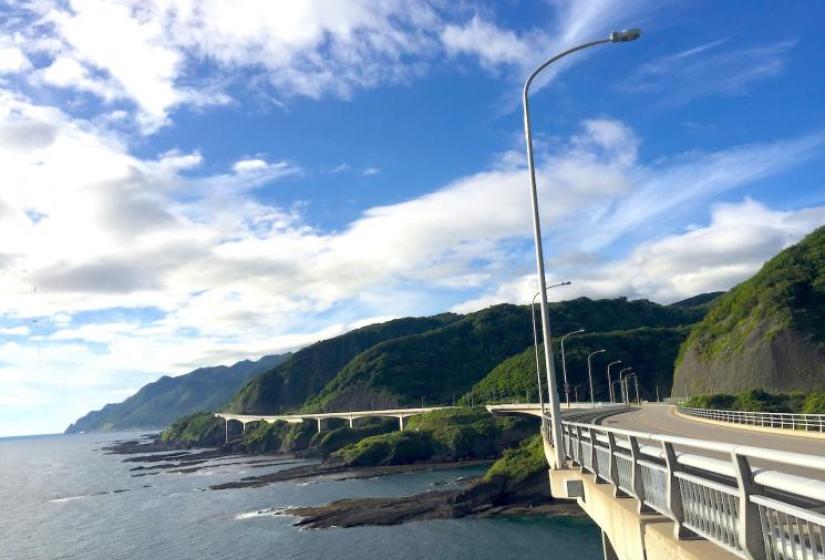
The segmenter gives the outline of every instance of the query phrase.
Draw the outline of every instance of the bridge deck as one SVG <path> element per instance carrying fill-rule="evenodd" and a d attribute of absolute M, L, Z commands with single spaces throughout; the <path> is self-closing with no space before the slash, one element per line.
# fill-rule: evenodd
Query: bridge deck
<path fill-rule="evenodd" d="M 817 439 L 796 435 L 790 429 L 788 435 L 753 431 L 740 426 L 723 426 L 710 424 L 676 414 L 675 406 L 661 405 L 647 405 L 642 408 L 612 416 L 602 423 L 606 426 L 658 434 L 671 435 L 772 449 L 814 455 L 825 456 L 825 438 Z M 804 469 L 794 469 L 788 466 L 782 466 L 781 471 L 817 478 L 821 477 L 821 473 L 814 474 Z M 768 462 L 757 462 L 755 466 L 775 469 L 779 466 Z M 723 457 L 716 454 L 717 458 L 730 459 Z M 709 456 L 715 454 L 705 452 Z"/>

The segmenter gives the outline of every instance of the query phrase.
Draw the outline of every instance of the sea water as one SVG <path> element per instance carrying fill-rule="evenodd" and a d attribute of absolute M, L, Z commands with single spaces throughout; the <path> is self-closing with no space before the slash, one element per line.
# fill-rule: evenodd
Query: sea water
<path fill-rule="evenodd" d="M 465 560 L 503 559 L 586 560 L 602 558 L 599 530 L 587 519 L 543 518 L 456 519 L 414 522 L 396 526 L 340 529 L 301 530 L 293 526 L 294 518 L 276 515 L 281 507 L 307 505 L 321 505 L 341 498 L 412 495 L 480 471 L 461 469 L 393 475 L 362 480 L 330 480 L 283 482 L 257 488 L 208 490 L 211 485 L 263 474 L 288 466 L 254 468 L 243 459 L 216 458 L 194 473 L 159 473 L 142 477 L 129 469 L 146 463 L 123 463 L 124 455 L 105 455 L 100 447 L 118 439 L 133 438 L 140 434 L 89 434 L 66 436 L 60 435 L 0 439 L 0 559 L 19 560 L 128 560 L 249 560 L 266 559 L 335 560 L 446 559 Z"/>

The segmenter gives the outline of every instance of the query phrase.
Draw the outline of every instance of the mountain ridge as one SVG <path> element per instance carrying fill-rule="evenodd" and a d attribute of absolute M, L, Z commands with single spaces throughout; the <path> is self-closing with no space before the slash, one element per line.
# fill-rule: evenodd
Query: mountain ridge
<path fill-rule="evenodd" d="M 242 360 L 230 366 L 201 367 L 186 374 L 173 377 L 166 375 L 145 385 L 134 394 L 118 403 L 110 403 L 98 410 L 91 411 L 74 422 L 64 432 L 68 434 L 83 432 L 159 428 L 170 424 L 177 418 L 202 410 L 214 409 L 226 403 L 245 381 L 257 374 L 276 365 L 288 357 L 289 353 L 278 355 L 267 355 L 256 361 Z"/>

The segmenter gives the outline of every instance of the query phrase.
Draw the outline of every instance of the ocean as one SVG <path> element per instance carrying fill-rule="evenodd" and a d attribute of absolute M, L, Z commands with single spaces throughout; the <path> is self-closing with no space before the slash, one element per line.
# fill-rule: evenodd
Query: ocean
<path fill-rule="evenodd" d="M 205 560 L 290 560 L 380 560 L 403 559 L 499 560 L 506 559 L 579 560 L 602 559 L 599 530 L 587 519 L 551 518 L 514 518 L 420 521 L 397 526 L 342 529 L 302 530 L 291 526 L 296 519 L 273 514 L 281 507 L 319 504 L 350 497 L 411 495 L 480 471 L 464 469 L 396 475 L 363 480 L 284 482 L 258 488 L 208 490 L 209 485 L 237 480 L 246 475 L 258 475 L 285 467 L 252 468 L 236 460 L 216 459 L 197 472 L 185 474 L 165 473 L 136 477 L 129 470 L 136 463 L 123 463 L 121 455 L 103 455 L 100 449 L 103 444 L 140 435 L 123 433 L 0 438 L 0 560 Z"/>

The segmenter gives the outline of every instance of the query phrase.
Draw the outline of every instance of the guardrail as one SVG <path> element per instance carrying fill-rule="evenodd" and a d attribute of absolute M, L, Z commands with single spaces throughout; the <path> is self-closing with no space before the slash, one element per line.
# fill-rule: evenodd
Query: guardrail
<path fill-rule="evenodd" d="M 825 414 L 805 414 L 754 412 L 696 408 L 688 407 L 678 407 L 680 412 L 697 417 L 739 424 L 799 430 L 825 432 Z"/>
<path fill-rule="evenodd" d="M 636 432 L 584 423 L 564 421 L 562 425 L 565 458 L 596 476 L 596 481 L 611 484 L 617 496 L 625 496 L 637 499 L 639 511 L 653 510 L 675 521 L 677 538 L 686 537 L 693 533 L 709 540 L 740 557 L 758 560 L 825 560 L 825 458 L 816 456 L 671 436 Z M 812 471 L 815 477 L 751 467 L 754 460 Z M 707 454 L 725 454 L 727 461 L 712 457 Z"/>

